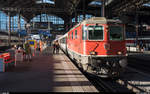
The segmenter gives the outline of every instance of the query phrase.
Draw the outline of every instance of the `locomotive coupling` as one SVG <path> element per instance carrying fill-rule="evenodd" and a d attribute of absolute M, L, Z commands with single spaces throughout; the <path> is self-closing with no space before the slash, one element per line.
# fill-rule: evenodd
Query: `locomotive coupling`
<path fill-rule="evenodd" d="M 119 63 L 121 67 L 125 68 L 126 67 L 128 63 L 127 64 L 127 59 L 122 59 L 118 61 L 120 62 Z"/>

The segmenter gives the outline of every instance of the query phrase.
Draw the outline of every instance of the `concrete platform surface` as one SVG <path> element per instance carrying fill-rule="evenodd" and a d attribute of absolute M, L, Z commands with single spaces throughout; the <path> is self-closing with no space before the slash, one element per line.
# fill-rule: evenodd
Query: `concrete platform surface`
<path fill-rule="evenodd" d="M 1 72 L 0 75 L 0 92 L 98 92 L 98 91 L 88 80 L 74 65 L 63 53 L 53 55 L 52 56 L 51 51 L 50 51 L 43 54 L 36 53 L 36 54 L 31 62 L 23 61 L 25 62 L 17 62 L 17 66 L 14 68 L 10 69 L 6 72 Z"/>

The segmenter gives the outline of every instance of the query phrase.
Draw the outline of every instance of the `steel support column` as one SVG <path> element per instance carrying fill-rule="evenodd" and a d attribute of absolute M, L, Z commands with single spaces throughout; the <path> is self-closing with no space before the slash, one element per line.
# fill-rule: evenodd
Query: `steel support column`
<path fill-rule="evenodd" d="M 42 22 L 42 14 L 40 14 L 40 22 Z"/>
<path fill-rule="evenodd" d="M 136 26 L 136 46 L 139 46 L 138 37 L 138 27 L 139 21 L 138 20 L 139 16 L 138 18 L 138 13 L 136 12 L 135 22 Z"/>
<path fill-rule="evenodd" d="M 102 4 L 101 11 L 101 16 L 104 17 L 105 17 L 105 0 L 101 0 Z"/>
<path fill-rule="evenodd" d="M 20 14 L 19 12 L 18 19 L 18 27 L 19 33 L 20 31 L 21 33 L 21 29 L 20 20 Z M 20 45 L 20 32 L 19 34 L 19 43 L 18 44 Z"/>
<path fill-rule="evenodd" d="M 12 25 L 11 24 L 12 28 L 12 32 L 14 32 L 14 17 L 11 17 L 11 21 Z"/>
<path fill-rule="evenodd" d="M 2 20 L 1 22 L 2 17 L 2 13 L 0 11 L 0 31 L 1 29 L 1 24 Z"/>
<path fill-rule="evenodd" d="M 8 45 L 11 46 L 11 21 L 10 12 L 8 12 L 9 20 L 8 21 L 9 25 L 8 36 Z"/>
<path fill-rule="evenodd" d="M 69 27 L 70 23 L 70 20 L 68 15 L 64 21 L 64 27 L 66 31 L 67 32 L 70 26 Z"/>
<path fill-rule="evenodd" d="M 86 16 L 85 11 L 85 0 L 83 0 L 83 20 L 87 19 L 86 18 L 86 17 L 85 14 Z"/>
<path fill-rule="evenodd" d="M 72 17 L 70 17 L 70 24 L 69 29 L 73 26 L 72 19 Z"/>
<path fill-rule="evenodd" d="M 79 23 L 78 22 L 78 16 L 76 12 L 75 14 L 75 24 Z"/>
<path fill-rule="evenodd" d="M 7 15 L 5 21 L 6 19 L 6 31 L 8 31 L 8 24 Z"/>

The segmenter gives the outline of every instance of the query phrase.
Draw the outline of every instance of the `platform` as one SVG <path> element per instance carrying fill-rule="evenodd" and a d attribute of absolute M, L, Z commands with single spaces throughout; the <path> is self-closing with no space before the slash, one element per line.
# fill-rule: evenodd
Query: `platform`
<path fill-rule="evenodd" d="M 128 57 L 130 58 L 134 58 L 137 59 L 150 61 L 150 51 L 144 51 L 142 52 L 132 52 L 128 53 Z"/>
<path fill-rule="evenodd" d="M 0 73 L 0 92 L 6 91 L 11 92 L 98 92 L 97 90 L 88 80 L 75 66 L 62 52 L 59 54 L 54 54 L 56 55 L 51 54 L 51 50 L 49 50 L 49 52 L 41 54 L 38 51 L 31 62 L 23 61 L 25 62 L 17 62 L 17 66 L 15 68 L 11 69 L 6 72 Z"/>

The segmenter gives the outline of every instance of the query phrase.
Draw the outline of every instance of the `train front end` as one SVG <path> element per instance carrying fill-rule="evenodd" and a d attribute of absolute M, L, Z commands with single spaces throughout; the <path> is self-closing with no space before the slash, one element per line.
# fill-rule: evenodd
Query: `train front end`
<path fill-rule="evenodd" d="M 87 34 L 87 38 L 84 42 L 83 48 L 86 49 L 82 52 L 87 56 L 88 56 L 88 64 L 87 71 L 95 71 L 96 73 L 97 74 L 104 77 L 118 77 L 124 70 L 124 69 L 127 65 L 126 51 L 125 34 L 125 28 L 123 24 L 120 21 L 116 20 L 109 20 L 105 19 L 105 21 L 93 21 L 92 24 L 86 24 L 84 27 L 83 32 Z"/>

